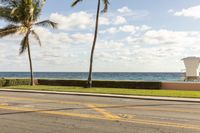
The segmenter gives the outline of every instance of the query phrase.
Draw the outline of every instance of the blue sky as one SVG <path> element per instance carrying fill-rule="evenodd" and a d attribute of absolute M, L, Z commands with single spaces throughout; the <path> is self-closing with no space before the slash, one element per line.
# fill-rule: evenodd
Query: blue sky
<path fill-rule="evenodd" d="M 161 0 L 128 0 L 124 1 L 120 0 L 110 0 L 109 12 L 113 12 L 118 9 L 124 6 L 126 6 L 133 10 L 138 11 L 145 11 L 149 13 L 148 17 L 138 20 L 132 21 L 136 24 L 148 24 L 155 27 L 156 28 L 160 28 L 164 26 L 171 29 L 188 30 L 200 29 L 199 23 L 200 21 L 193 21 L 192 19 L 184 18 L 180 18 L 174 17 L 166 11 L 170 10 L 168 9 L 173 9 L 178 11 L 184 9 L 182 8 L 186 8 L 194 6 L 200 4 L 200 0 L 175 0 L 177 1 L 172 0 L 168 0 L 164 2 Z M 78 11 L 83 11 L 81 10 L 95 12 L 96 8 L 97 1 L 93 0 L 86 0 L 82 2 L 77 7 L 73 8 L 69 6 L 71 2 L 70 0 L 61 0 L 57 1 L 49 0 L 46 5 L 44 9 L 44 14 L 45 16 L 50 14 L 53 12 L 58 12 L 64 14 L 66 14 Z"/>
<path fill-rule="evenodd" d="M 200 0 L 169 0 L 165 1 L 161 0 L 110 0 L 109 11 L 105 14 L 101 14 L 100 22 L 99 35 L 95 54 L 94 71 L 101 71 L 105 72 L 109 71 L 132 72 L 180 72 L 184 67 L 181 59 L 187 56 L 200 56 Z M 93 0 L 86 0 L 80 3 L 77 7 L 71 8 L 70 5 L 71 1 L 67 0 L 48 0 L 43 10 L 40 20 L 49 19 L 58 23 L 60 28 L 56 30 L 45 29 L 40 27 L 35 27 L 35 30 L 40 34 L 43 46 L 39 47 L 34 40 L 31 40 L 32 47 L 33 65 L 35 71 L 74 71 L 78 72 L 83 71 L 88 71 L 89 58 L 91 45 L 93 36 L 94 22 L 97 1 Z M 0 40 L 1 49 L 0 50 L 0 71 L 29 71 L 27 53 L 20 56 L 18 54 L 19 45 L 21 36 L 15 36 L 7 37 Z M 0 21 L 0 27 L 3 27 L 7 23 Z"/>

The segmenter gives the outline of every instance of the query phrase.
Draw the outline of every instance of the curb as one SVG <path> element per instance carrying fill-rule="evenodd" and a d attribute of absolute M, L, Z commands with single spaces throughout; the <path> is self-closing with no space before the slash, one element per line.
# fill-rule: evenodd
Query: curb
<path fill-rule="evenodd" d="M 162 97 L 146 96 L 140 96 L 124 95 L 107 94 L 90 93 L 86 93 L 70 92 L 66 92 L 50 91 L 45 91 L 29 90 L 12 89 L 0 89 L 0 91 L 9 92 L 14 92 L 21 93 L 19 92 L 28 93 L 37 93 L 50 94 L 67 95 L 84 96 L 102 97 L 115 98 L 121 98 L 132 99 L 149 100 L 162 101 L 166 101 L 183 102 L 187 102 L 200 103 L 200 99 L 194 98 L 183 98 L 167 97 Z"/>

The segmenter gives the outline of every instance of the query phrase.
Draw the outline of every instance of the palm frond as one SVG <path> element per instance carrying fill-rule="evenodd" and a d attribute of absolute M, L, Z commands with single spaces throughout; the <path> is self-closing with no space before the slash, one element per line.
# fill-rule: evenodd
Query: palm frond
<path fill-rule="evenodd" d="M 34 10 L 33 13 L 33 21 L 37 21 L 41 13 L 43 7 L 46 2 L 46 0 L 33 0 L 32 5 Z"/>
<path fill-rule="evenodd" d="M 71 7 L 73 7 L 77 5 L 78 3 L 84 1 L 82 0 L 74 0 L 71 5 Z"/>
<path fill-rule="evenodd" d="M 15 20 L 19 20 L 16 22 L 20 23 L 34 21 L 36 21 L 40 15 L 42 8 L 45 2 L 45 0 L 5 0 L 8 1 L 5 7 L 4 5 L 4 8 L 7 8 L 11 10 L 11 12 L 10 10 L 7 16 L 9 16 L 13 18 L 15 18 Z M 12 20 L 11 18 L 10 20 Z"/>
<path fill-rule="evenodd" d="M 43 26 L 48 27 L 57 28 L 57 23 L 53 22 L 49 20 L 45 20 L 40 22 L 34 24 L 34 25 L 39 26 Z"/>
<path fill-rule="evenodd" d="M 1 19 L 3 19 L 9 22 L 14 23 L 18 23 L 23 22 L 28 13 L 24 10 L 28 7 L 25 5 L 24 4 L 24 0 L 6 0 L 7 4 L 4 5 L 6 6 L 1 6 L 0 9 L 0 15 Z"/>
<path fill-rule="evenodd" d="M 0 17 L 4 18 L 2 17 L 6 16 L 10 15 L 10 14 L 12 10 L 10 8 L 4 7 L 0 7 Z"/>
<path fill-rule="evenodd" d="M 33 21 L 36 21 L 39 17 L 41 13 L 43 5 L 43 4 L 40 3 L 40 1 L 38 1 L 34 4 L 33 5 L 34 10 L 33 17 Z"/>
<path fill-rule="evenodd" d="M 20 27 L 15 25 L 9 25 L 4 28 L 0 29 L 0 38 L 10 35 L 17 33 L 20 29 Z"/>
<path fill-rule="evenodd" d="M 21 47 L 20 48 L 19 53 L 20 55 L 24 53 L 27 48 L 29 44 L 29 34 L 30 34 L 28 31 L 27 33 L 23 39 L 22 40 L 20 44 Z"/>
<path fill-rule="evenodd" d="M 39 35 L 33 30 L 32 29 L 31 33 L 38 42 L 41 47 L 42 45 Z"/>
<path fill-rule="evenodd" d="M 17 18 L 11 15 L 12 9 L 11 9 L 7 7 L 0 7 L 0 19 L 2 19 L 9 22 L 14 23 L 18 23 L 19 22 L 18 19 L 15 19 Z"/>
<path fill-rule="evenodd" d="M 5 4 L 7 4 L 11 2 L 13 0 L 0 0 L 0 3 Z"/>
<path fill-rule="evenodd" d="M 105 13 L 106 11 L 107 13 L 108 7 L 109 3 L 110 5 L 109 0 L 103 0 L 104 6 L 103 10 L 101 12 Z"/>
<path fill-rule="evenodd" d="M 0 7 L 0 19 L 3 19 L 9 21 L 7 22 L 18 23 L 27 23 L 33 21 L 31 22 L 36 22 L 38 19 L 41 13 L 43 7 L 46 1 L 47 0 L 4 0 L 6 4 L 5 5 Z"/>

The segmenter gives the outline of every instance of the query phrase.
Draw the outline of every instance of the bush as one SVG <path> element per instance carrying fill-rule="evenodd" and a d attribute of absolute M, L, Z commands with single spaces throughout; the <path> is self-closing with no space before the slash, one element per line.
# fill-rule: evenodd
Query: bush
<path fill-rule="evenodd" d="M 157 82 L 143 81 L 93 81 L 93 86 L 96 87 L 100 87 L 115 88 L 126 88 L 141 89 L 161 89 L 161 82 Z"/>
<path fill-rule="evenodd" d="M 6 80 L 4 79 L 0 79 L 0 87 L 1 87 L 5 86 Z"/>
<path fill-rule="evenodd" d="M 86 81 L 82 80 L 56 80 L 42 79 L 38 79 L 38 84 L 41 85 L 45 85 L 60 86 L 85 86 L 86 85 Z"/>
<path fill-rule="evenodd" d="M 30 85 L 31 81 L 30 79 L 5 79 L 6 82 L 5 82 L 4 86 L 11 86 L 24 85 Z"/>
<path fill-rule="evenodd" d="M 110 88 L 124 88 L 141 89 L 161 89 L 161 82 L 156 82 L 140 81 L 93 81 L 93 87 L 97 87 Z M 44 85 L 61 86 L 82 86 L 82 87 L 86 86 L 86 81 L 84 80 L 54 80 L 42 79 L 38 79 L 38 84 L 40 85 Z"/>

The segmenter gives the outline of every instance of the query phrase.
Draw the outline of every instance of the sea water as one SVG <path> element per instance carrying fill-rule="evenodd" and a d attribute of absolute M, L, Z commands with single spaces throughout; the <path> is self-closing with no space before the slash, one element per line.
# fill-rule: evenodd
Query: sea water
<path fill-rule="evenodd" d="M 184 73 L 178 73 L 174 72 L 169 73 L 153 72 L 94 72 L 92 75 L 93 79 L 98 80 L 129 80 L 156 81 L 183 81 L 184 77 Z M 83 79 L 81 80 L 87 79 L 88 73 L 86 72 L 35 72 L 34 75 L 37 78 L 41 78 L 60 79 Z M 9 78 L 25 78 L 30 76 L 30 73 L 28 72 L 0 72 L 0 77 Z"/>

